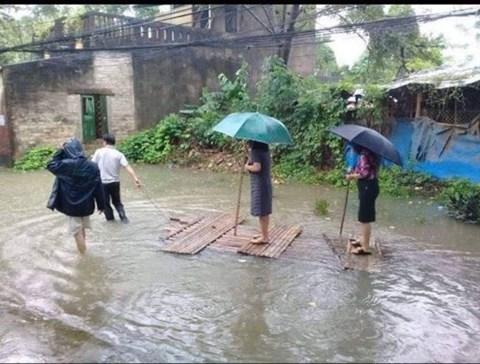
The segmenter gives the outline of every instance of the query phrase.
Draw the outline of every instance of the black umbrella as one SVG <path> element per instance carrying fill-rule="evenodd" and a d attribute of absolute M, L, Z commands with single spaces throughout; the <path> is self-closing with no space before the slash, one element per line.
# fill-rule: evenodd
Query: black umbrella
<path fill-rule="evenodd" d="M 343 138 L 352 143 L 366 148 L 378 155 L 392 162 L 401 166 L 402 164 L 401 158 L 399 153 L 391 142 L 385 137 L 373 129 L 357 125 L 349 124 L 347 125 L 343 125 L 330 129 L 329 131 Z"/>

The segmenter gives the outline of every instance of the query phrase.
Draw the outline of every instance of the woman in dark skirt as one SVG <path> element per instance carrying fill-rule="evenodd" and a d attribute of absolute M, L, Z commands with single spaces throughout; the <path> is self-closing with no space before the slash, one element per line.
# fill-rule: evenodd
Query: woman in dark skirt
<path fill-rule="evenodd" d="M 378 174 L 379 164 L 379 158 L 373 153 L 365 148 L 354 146 L 355 151 L 359 156 L 354 170 L 350 173 L 346 175 L 347 180 L 356 179 L 358 189 L 359 203 L 358 220 L 361 224 L 361 233 L 362 237 L 360 241 L 352 243 L 353 249 L 352 254 L 370 254 L 369 250 L 369 245 L 371 233 L 371 222 L 375 222 L 376 217 L 375 202 L 379 194 Z"/>
<path fill-rule="evenodd" d="M 251 181 L 251 215 L 259 217 L 259 222 L 261 234 L 254 237 L 250 242 L 258 244 L 269 244 L 269 216 L 272 212 L 272 192 L 271 169 L 271 159 L 268 144 L 252 141 L 248 141 L 250 156 L 249 160 L 244 168 L 250 173 Z"/>

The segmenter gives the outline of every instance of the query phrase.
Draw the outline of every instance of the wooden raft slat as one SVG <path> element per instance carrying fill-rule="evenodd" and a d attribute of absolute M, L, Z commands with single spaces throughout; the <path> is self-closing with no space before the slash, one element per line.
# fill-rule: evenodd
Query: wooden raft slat
<path fill-rule="evenodd" d="M 211 215 L 205 218 L 199 223 L 195 224 L 194 228 L 189 231 L 185 234 L 169 243 L 160 249 L 163 251 L 184 254 L 188 254 L 192 255 L 197 253 L 213 242 L 219 237 L 234 228 L 234 218 L 231 214 L 223 213 L 221 214 Z M 244 218 L 239 218 L 239 224 L 243 219 Z"/>
<path fill-rule="evenodd" d="M 185 221 L 178 219 L 179 220 L 170 219 L 173 221 L 177 221 L 180 225 L 180 227 L 175 229 L 167 235 L 167 239 L 172 239 L 173 237 L 178 235 L 186 230 L 191 228 L 194 224 L 195 225 L 202 222 L 201 221 L 205 219 L 205 217 L 200 217 L 194 219 L 190 221 Z"/>
<path fill-rule="evenodd" d="M 302 231 L 301 227 L 297 225 L 288 227 L 286 226 L 276 226 L 271 229 L 270 234 L 270 244 L 255 244 L 248 242 L 238 249 L 238 253 L 257 256 L 273 258 L 278 258 L 293 241 Z"/>
<path fill-rule="evenodd" d="M 381 248 L 380 243 L 377 239 L 373 238 L 371 243 L 370 250 L 373 253 L 369 255 L 357 255 L 350 253 L 349 248 L 351 247 L 346 243 L 346 237 L 342 243 L 338 237 L 333 238 L 326 235 L 327 234 L 322 234 L 326 242 L 338 259 L 341 267 L 345 270 L 350 269 L 370 272 L 377 271 L 376 265 L 384 256 Z"/>

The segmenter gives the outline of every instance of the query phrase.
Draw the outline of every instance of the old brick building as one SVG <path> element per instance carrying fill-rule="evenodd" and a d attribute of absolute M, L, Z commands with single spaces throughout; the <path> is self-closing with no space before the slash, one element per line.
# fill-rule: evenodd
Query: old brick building
<path fill-rule="evenodd" d="M 0 163 L 4 164 L 32 147 L 40 145 L 55 145 L 67 137 L 74 135 L 86 142 L 93 141 L 106 131 L 114 132 L 120 140 L 133 132 L 153 125 L 169 113 L 178 111 L 183 105 L 197 103 L 203 88 L 217 88 L 217 75 L 222 72 L 231 77 L 245 59 L 250 65 L 250 84 L 255 84 L 259 77 L 264 59 L 277 51 L 271 47 L 259 48 L 191 46 L 174 48 L 139 49 L 119 51 L 106 50 L 86 51 L 91 49 L 116 46 L 156 45 L 214 39 L 219 37 L 232 38 L 248 31 L 249 35 L 269 33 L 261 24 L 268 24 L 267 12 L 259 9 L 247 11 L 240 5 L 210 8 L 206 18 L 198 17 L 201 12 L 187 5 L 182 7 L 191 20 L 179 22 L 177 16 L 162 15 L 166 20 L 143 24 L 137 19 L 100 13 L 88 13 L 83 18 L 84 32 L 111 27 L 116 30 L 107 33 L 103 32 L 93 37 L 65 41 L 60 46 L 56 44 L 45 51 L 43 59 L 6 66 L 1 70 L 0 97 L 0 150 Z M 295 38 L 288 65 L 303 75 L 313 73 L 313 45 L 295 45 Z M 53 29 L 52 35 L 56 40 L 65 33 L 60 20 Z M 66 51 L 80 48 L 78 52 Z M 177 7 L 174 14 L 180 13 Z M 61 46 L 65 51 L 59 52 Z"/>

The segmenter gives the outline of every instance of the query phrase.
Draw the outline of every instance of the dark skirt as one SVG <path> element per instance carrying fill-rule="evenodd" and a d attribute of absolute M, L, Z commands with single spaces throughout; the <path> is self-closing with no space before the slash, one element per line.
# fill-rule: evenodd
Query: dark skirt
<path fill-rule="evenodd" d="M 375 179 L 365 180 L 361 179 L 357 181 L 358 193 L 359 200 L 358 221 L 362 223 L 366 223 L 375 222 L 376 218 L 375 201 L 379 194 L 379 189 L 378 178 L 373 178 Z"/>
<path fill-rule="evenodd" d="M 256 216 L 266 216 L 272 214 L 272 187 L 271 182 L 266 180 L 260 176 L 256 175 L 251 175 L 251 215 Z"/>

